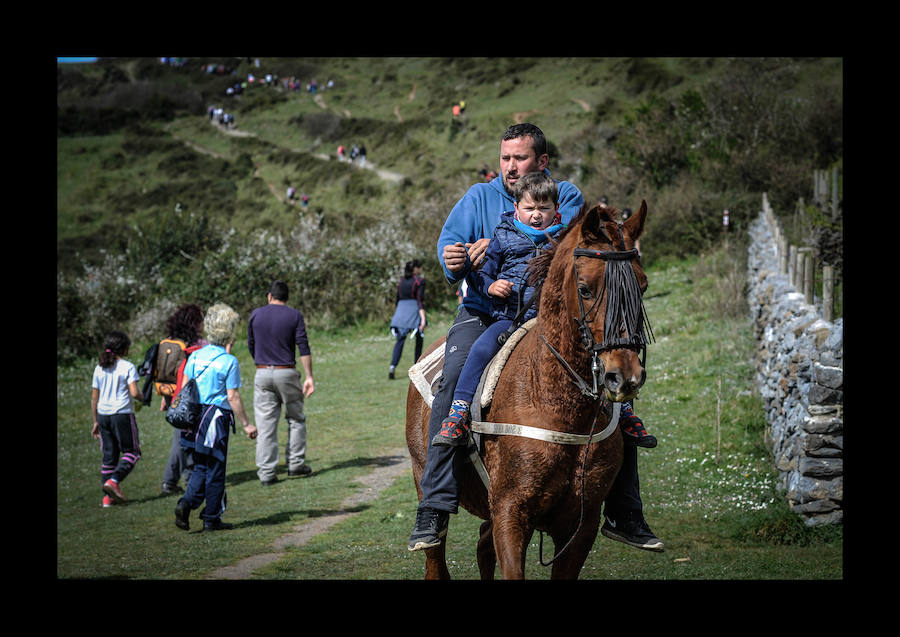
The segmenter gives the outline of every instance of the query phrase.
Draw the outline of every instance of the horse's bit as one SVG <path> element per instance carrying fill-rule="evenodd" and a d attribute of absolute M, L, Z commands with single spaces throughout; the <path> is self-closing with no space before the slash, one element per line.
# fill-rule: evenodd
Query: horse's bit
<path fill-rule="evenodd" d="M 603 289 L 586 313 L 580 291 L 576 290 L 581 318 L 572 317 L 576 322 L 583 346 L 591 356 L 592 385 L 590 386 L 563 358 L 542 334 L 545 343 L 569 374 L 582 393 L 594 400 L 598 400 L 598 380 L 606 372 L 599 353 L 617 348 L 625 347 L 641 349 L 641 365 L 645 368 L 647 339 L 638 323 L 636 333 L 625 339 L 614 336 L 614 327 L 604 325 L 604 341 L 597 345 L 589 324 L 588 315 L 599 309 L 599 304 L 607 294 L 608 290 L 613 282 L 608 264 L 604 277 Z M 600 258 L 606 261 L 630 261 L 640 256 L 637 249 L 626 250 L 620 224 L 618 226 L 620 251 L 603 251 L 578 248 L 574 249 L 573 270 L 576 287 L 578 283 L 578 274 L 576 262 L 578 257 Z M 649 328 L 640 298 L 640 291 L 637 287 L 641 313 L 641 320 Z M 627 276 L 626 271 L 635 279 L 632 268 L 628 266 L 627 270 L 623 268 L 618 276 Z M 608 311 L 606 323 L 609 323 L 610 314 Z M 628 298 L 619 302 L 625 303 Z"/>

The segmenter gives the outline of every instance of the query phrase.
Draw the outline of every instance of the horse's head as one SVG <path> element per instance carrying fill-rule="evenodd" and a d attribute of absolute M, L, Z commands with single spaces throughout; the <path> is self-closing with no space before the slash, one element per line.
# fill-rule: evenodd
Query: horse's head
<path fill-rule="evenodd" d="M 618 402 L 630 400 L 636 396 L 646 377 L 643 359 L 652 333 L 644 312 L 642 295 L 648 284 L 635 243 L 643 232 L 647 209 L 646 202 L 642 202 L 640 210 L 621 225 L 615 220 L 616 210 L 597 206 L 585 209 L 569 224 L 569 228 L 554 249 L 555 255 L 547 269 L 547 278 L 555 280 L 561 295 L 553 311 L 566 318 L 574 319 L 578 340 L 583 347 L 560 345 L 572 352 L 576 360 L 589 359 L 596 391 L 602 387 L 610 399 Z"/>

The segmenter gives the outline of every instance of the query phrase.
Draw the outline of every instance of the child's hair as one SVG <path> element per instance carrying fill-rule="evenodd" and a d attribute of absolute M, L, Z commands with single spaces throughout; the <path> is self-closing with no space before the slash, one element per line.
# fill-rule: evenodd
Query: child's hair
<path fill-rule="evenodd" d="M 544 172 L 526 173 L 518 179 L 514 187 L 514 194 L 516 203 L 520 203 L 526 193 L 536 202 L 545 201 L 552 201 L 554 205 L 558 204 L 558 189 L 555 180 Z"/>
<path fill-rule="evenodd" d="M 107 336 L 104 342 L 104 350 L 99 357 L 99 365 L 103 368 L 111 368 L 115 363 L 118 356 L 123 356 L 127 353 L 131 343 L 130 339 L 124 332 L 118 331 L 111 331 Z"/>

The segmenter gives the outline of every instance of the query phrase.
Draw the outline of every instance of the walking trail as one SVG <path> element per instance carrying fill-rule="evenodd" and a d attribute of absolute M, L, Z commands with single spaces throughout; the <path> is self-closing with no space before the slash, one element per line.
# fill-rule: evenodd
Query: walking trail
<path fill-rule="evenodd" d="M 411 468 L 411 461 L 405 448 L 391 451 L 380 466 L 368 474 L 357 479 L 363 488 L 343 501 L 340 506 L 340 511 L 311 519 L 296 527 L 292 532 L 278 538 L 273 542 L 272 551 L 244 558 L 235 565 L 220 568 L 208 574 L 205 579 L 228 580 L 242 580 L 249 579 L 255 570 L 284 558 L 287 554 L 286 548 L 303 546 L 314 537 L 327 531 L 334 525 L 358 514 L 360 506 L 374 500 L 401 475 Z"/>

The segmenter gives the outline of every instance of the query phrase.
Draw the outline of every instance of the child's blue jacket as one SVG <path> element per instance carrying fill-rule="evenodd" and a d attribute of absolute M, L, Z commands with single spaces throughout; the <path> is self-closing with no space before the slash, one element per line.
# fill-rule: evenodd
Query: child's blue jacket
<path fill-rule="evenodd" d="M 491 318 L 514 320 L 522 307 L 529 302 L 535 291 L 534 287 L 527 284 L 527 263 L 546 246 L 547 240 L 546 235 L 536 233 L 532 236 L 518 228 L 514 216 L 514 211 L 502 214 L 500 221 L 488 246 L 482 266 L 477 270 L 470 273 L 467 278 L 470 287 L 491 300 Z M 508 297 L 492 297 L 488 295 L 488 287 L 499 278 L 512 282 L 512 291 Z M 537 315 L 537 307 L 530 307 L 522 318 L 523 323 Z M 554 236 L 565 226 L 557 225 L 547 231 L 550 236 Z"/>

